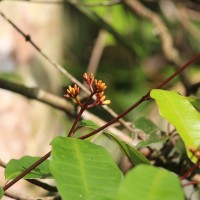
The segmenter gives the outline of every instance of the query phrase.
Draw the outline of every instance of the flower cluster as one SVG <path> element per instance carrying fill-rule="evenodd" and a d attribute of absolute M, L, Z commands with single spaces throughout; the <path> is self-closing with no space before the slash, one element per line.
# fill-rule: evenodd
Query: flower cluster
<path fill-rule="evenodd" d="M 96 98 L 95 101 L 92 103 L 87 105 L 87 108 L 89 108 L 93 107 L 97 105 L 107 105 L 111 103 L 110 100 L 106 100 L 105 101 L 106 97 L 104 94 L 105 89 L 107 88 L 106 84 L 101 81 L 103 80 L 100 80 L 94 79 L 94 75 L 92 73 L 88 76 L 85 72 L 83 76 L 85 82 L 89 87 L 91 93 L 90 97 L 92 98 L 95 94 Z M 78 100 L 77 96 L 80 92 L 80 89 L 75 83 L 74 87 L 69 86 L 67 90 L 66 89 L 67 94 L 63 95 L 67 98 L 71 98 L 75 99 L 79 106 L 83 107 L 84 105 Z"/>
<path fill-rule="evenodd" d="M 69 86 L 67 90 L 67 94 L 65 95 L 64 96 L 68 98 L 71 97 L 72 98 L 76 98 L 77 96 L 80 92 L 80 89 L 75 83 L 74 87 Z"/>

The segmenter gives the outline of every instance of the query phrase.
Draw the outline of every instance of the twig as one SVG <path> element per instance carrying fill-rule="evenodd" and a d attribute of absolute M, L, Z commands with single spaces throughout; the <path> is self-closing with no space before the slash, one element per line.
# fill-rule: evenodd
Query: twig
<path fill-rule="evenodd" d="M 94 47 L 90 58 L 87 70 L 87 74 L 93 73 L 94 74 L 95 74 L 98 66 L 105 46 L 106 34 L 105 30 L 100 30 Z M 109 106 L 105 105 L 104 108 L 104 109 L 114 117 L 116 117 L 119 115 L 113 111 Z M 120 121 L 120 122 L 123 126 L 127 128 L 130 132 L 131 132 L 135 131 L 129 126 L 126 123 L 122 118 Z"/>
<path fill-rule="evenodd" d="M 72 136 L 74 133 L 76 126 L 78 123 L 83 113 L 86 109 L 88 105 L 95 93 L 92 92 L 85 103 L 84 104 L 81 108 L 72 126 L 69 132 L 68 137 L 72 137 Z"/>
<path fill-rule="evenodd" d="M 178 66 L 182 65 L 182 61 L 180 57 L 179 53 L 174 47 L 173 40 L 171 36 L 167 27 L 160 17 L 155 13 L 149 9 L 144 6 L 143 4 L 136 0 L 124 0 L 123 2 L 127 5 L 135 12 L 140 16 L 144 17 L 151 21 L 156 27 L 159 31 L 160 39 L 161 39 L 161 43 L 164 54 L 169 61 L 173 62 L 176 66 L 177 69 L 178 67 Z M 190 87 L 190 81 L 188 77 L 187 77 L 185 73 L 183 73 L 179 75 L 186 89 Z"/>
<path fill-rule="evenodd" d="M 35 179 L 25 179 L 32 184 L 33 184 L 42 188 L 45 190 L 52 192 L 58 192 L 57 188 L 53 186 L 43 182 L 39 181 Z"/>
<path fill-rule="evenodd" d="M 51 153 L 52 152 L 49 152 L 46 154 L 37 161 L 35 163 L 25 170 L 19 175 L 14 179 L 4 186 L 3 189 L 5 191 L 21 179 L 27 174 L 37 167 L 37 166 L 43 162 L 48 159 Z"/>
<path fill-rule="evenodd" d="M 113 6 L 118 4 L 122 2 L 122 0 L 113 0 L 101 2 L 86 3 L 79 1 L 81 0 L 77 0 L 77 4 L 80 4 L 84 6 L 90 7 L 105 6 L 103 7 L 108 6 Z"/>
<path fill-rule="evenodd" d="M 105 46 L 106 32 L 104 30 L 100 30 L 96 40 L 96 42 L 93 49 L 89 62 L 87 70 L 87 74 L 90 74 L 91 73 L 95 74 L 98 67 L 99 63 L 100 60 Z"/>
<path fill-rule="evenodd" d="M 12 192 L 9 191 L 8 193 L 7 191 L 3 194 L 6 196 L 13 199 L 20 200 L 39 200 L 37 199 L 46 200 L 53 200 L 58 199 L 58 196 L 41 197 L 34 197 L 26 195 L 20 193 Z"/>
<path fill-rule="evenodd" d="M 10 81 L 5 80 L 1 78 L 0 79 L 0 88 L 15 92 L 24 96 L 31 99 L 35 99 L 39 101 L 49 105 L 53 107 L 66 112 L 70 115 L 73 113 L 72 104 L 68 103 L 65 99 L 48 92 L 39 88 L 29 88 L 17 83 L 14 83 Z"/>
<path fill-rule="evenodd" d="M 72 0 L 66 0 L 69 4 L 73 6 L 77 9 L 92 21 L 98 26 L 101 28 L 99 29 L 103 29 L 110 33 L 116 40 L 118 42 L 122 45 L 133 54 L 135 53 L 135 51 L 133 47 L 128 40 L 125 40 L 113 27 L 98 15 L 96 13 L 89 9 L 85 7 L 80 4 L 78 4 Z"/>
<path fill-rule="evenodd" d="M 186 187 L 192 185 L 199 184 L 199 182 L 194 180 L 190 181 L 189 182 L 182 185 L 184 187 Z"/>
<path fill-rule="evenodd" d="M 160 36 L 162 47 L 164 53 L 167 59 L 168 59 L 177 65 L 179 65 L 181 64 L 181 60 L 178 51 L 174 48 L 173 44 L 173 41 L 168 29 L 165 25 L 161 18 L 155 13 L 149 9 L 144 6 L 143 4 L 136 0 L 124 0 L 125 5 L 126 4 L 135 12 L 140 16 L 144 17 L 151 21 L 158 28 Z"/>
<path fill-rule="evenodd" d="M 101 57 L 105 46 L 106 32 L 104 30 L 100 30 L 100 31 L 97 38 L 94 48 L 91 55 L 87 70 L 87 74 L 93 73 L 94 75 L 96 71 Z M 117 117 L 118 115 L 117 113 L 113 112 L 113 111 L 109 106 L 105 105 L 104 107 L 113 117 Z M 121 119 L 120 123 L 126 127 L 131 133 L 132 131 L 133 133 L 134 129 L 127 125 L 126 126 L 126 122 L 122 119 Z"/>
<path fill-rule="evenodd" d="M 0 78 L 0 88 L 6 89 L 10 91 L 15 92 L 31 99 L 35 99 L 46 104 L 65 112 L 69 115 L 74 116 L 72 106 L 73 108 L 73 104 L 65 100 L 65 99 L 55 95 L 39 88 L 29 88 L 24 86 L 20 84 L 14 83 Z M 124 134 L 120 131 L 117 129 L 113 127 L 109 127 L 109 131 L 111 132 L 117 137 L 129 144 L 132 144 L 132 140 L 129 136 Z M 98 117 L 91 113 L 90 113 L 86 110 L 83 114 L 83 118 L 91 120 L 92 119 L 97 125 L 101 126 L 106 123 L 106 122 Z"/>
<path fill-rule="evenodd" d="M 57 192 L 58 191 L 57 188 L 46 183 L 39 181 L 35 179 L 26 179 L 26 181 L 30 182 L 30 183 L 40 187 L 48 191 L 53 192 Z M 6 163 L 0 159 L 0 166 L 3 166 L 1 167 L 6 168 Z"/>
<path fill-rule="evenodd" d="M 200 160 L 198 160 L 197 163 L 192 166 L 181 178 L 180 176 L 180 180 L 184 180 L 184 179 L 188 178 L 188 176 L 198 168 L 199 168 L 200 162 Z"/>
<path fill-rule="evenodd" d="M 50 59 L 37 45 L 33 42 L 30 35 L 27 35 L 18 27 L 9 19 L 0 11 L 0 15 L 11 25 L 12 25 L 15 30 L 16 30 L 24 37 L 25 41 L 29 42 L 40 54 L 45 60 L 46 60 L 54 67 L 60 72 L 67 77 L 73 82 L 79 86 L 82 90 L 88 94 L 90 94 L 90 91 L 79 81 L 75 78 L 66 70 L 61 66 L 55 62 Z M 93 13 L 93 14 L 96 18 L 97 19 L 101 20 L 101 23 L 103 23 L 105 29 L 108 31 L 112 32 L 120 42 L 121 39 L 119 38 L 121 38 L 107 23 Z M 117 115 L 114 111 L 109 108 L 107 110 L 108 106 L 105 106 L 104 109 L 114 117 Z M 124 121 L 125 120 L 121 119 L 118 121 L 125 127 L 129 130 L 130 129 Z M 92 13 L 90 12 L 89 12 L 90 14 Z M 115 114 L 114 116 L 112 115 Z"/>
<path fill-rule="evenodd" d="M 190 34 L 191 34 L 192 37 L 196 39 L 195 40 L 199 43 L 200 43 L 200 33 L 198 29 L 190 22 L 186 7 L 184 5 L 179 3 L 176 7 L 177 9 L 178 18 L 184 29 Z"/>
<path fill-rule="evenodd" d="M 6 163 L 0 159 L 0 166 L 4 168 L 6 167 Z"/>
<path fill-rule="evenodd" d="M 80 1 L 81 0 L 75 0 L 75 3 L 78 4 L 82 5 L 83 6 L 90 7 L 107 6 L 113 6 L 118 4 L 121 3 L 122 0 L 116 0 L 100 2 L 85 3 Z M 18 1 L 31 3 L 44 4 L 48 4 L 63 5 L 67 3 L 66 1 L 62 0 L 1 0 L 4 1 L 9 1 L 16 2 Z"/>
<path fill-rule="evenodd" d="M 139 100 L 135 103 L 129 108 L 122 113 L 117 117 L 113 119 L 101 127 L 84 136 L 83 136 L 78 139 L 85 139 L 96 134 L 97 133 L 105 129 L 112 124 L 116 122 L 125 115 L 130 112 L 146 100 L 148 100 L 150 97 L 150 92 L 149 90 L 145 96 L 144 96 Z M 45 155 L 31 166 L 28 168 L 17 177 L 6 185 L 5 185 L 3 189 L 5 191 L 17 182 L 27 174 L 39 165 L 44 161 L 50 156 L 51 152 L 49 152 Z M 155 88 L 159 89 L 166 85 L 169 82 L 175 77 L 183 71 L 198 59 L 200 58 L 200 53 L 193 57 L 193 58 L 180 68 L 174 73 L 159 85 Z"/>
<path fill-rule="evenodd" d="M 72 104 L 68 102 L 64 99 L 60 97 L 50 93 L 38 88 L 29 88 L 19 84 L 13 83 L 9 81 L 0 79 L 0 88 L 6 89 L 23 95 L 26 97 L 33 99 L 35 99 L 39 101 L 63 111 L 64 111 L 70 115 L 73 115 Z M 130 137 L 123 134 L 120 131 L 113 127 L 111 127 L 109 131 L 111 131 L 111 132 L 122 140 L 130 144 L 132 143 L 132 139 Z M 86 110 L 83 114 L 83 118 L 90 120 L 92 119 L 99 125 L 105 124 L 105 121 L 96 116 L 91 113 L 90 113 L 87 111 Z"/>
<path fill-rule="evenodd" d="M 192 20 L 194 20 L 200 22 L 200 13 L 194 10 L 187 8 L 186 7 L 188 15 Z"/>
<path fill-rule="evenodd" d="M 147 95 L 145 95 L 129 108 L 122 113 L 120 115 L 113 119 L 103 126 L 88 134 L 81 137 L 80 138 L 80 139 L 84 139 L 90 137 L 103 130 L 112 124 L 116 122 L 121 118 L 141 104 L 141 103 L 150 98 L 150 91 L 145 94 Z M 198 54 L 195 56 L 188 62 L 180 68 L 174 73 L 164 81 L 158 86 L 157 85 L 156 89 L 160 89 L 161 88 L 165 85 L 175 77 L 187 68 L 190 64 L 194 62 L 199 58 L 200 58 L 200 54 Z"/>

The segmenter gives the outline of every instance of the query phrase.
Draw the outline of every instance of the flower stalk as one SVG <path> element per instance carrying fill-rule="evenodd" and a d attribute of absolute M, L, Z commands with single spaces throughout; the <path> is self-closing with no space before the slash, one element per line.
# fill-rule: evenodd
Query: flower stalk
<path fill-rule="evenodd" d="M 78 96 L 80 92 L 80 89 L 75 83 L 74 87 L 71 86 L 70 85 L 66 91 L 68 93 L 64 95 L 67 98 L 71 98 L 75 100 L 80 107 L 80 110 L 70 130 L 68 134 L 68 137 L 72 137 L 75 132 L 75 129 L 81 117 L 83 112 L 87 109 L 91 108 L 98 105 L 106 105 L 111 103 L 110 100 L 106 100 L 105 101 L 106 97 L 104 94 L 105 89 L 107 88 L 106 84 L 101 81 L 103 80 L 100 80 L 94 79 L 94 75 L 92 73 L 88 76 L 85 72 L 83 76 L 85 82 L 88 86 L 90 90 L 90 95 L 84 104 L 78 98 Z M 94 102 L 90 103 L 94 95 L 96 96 L 96 98 Z"/>

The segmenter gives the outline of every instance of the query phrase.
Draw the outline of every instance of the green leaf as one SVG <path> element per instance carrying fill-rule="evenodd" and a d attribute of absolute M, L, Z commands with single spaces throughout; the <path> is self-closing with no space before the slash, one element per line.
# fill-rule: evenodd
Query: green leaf
<path fill-rule="evenodd" d="M 4 194 L 4 192 L 3 188 L 0 187 L 0 198 L 2 198 Z"/>
<path fill-rule="evenodd" d="M 135 168 L 128 172 L 125 178 L 120 187 L 117 200 L 132 200 L 130 199 L 139 200 L 184 200 L 184 195 L 179 178 L 174 174 L 166 170 L 161 168 L 157 168 L 149 165 L 139 165 L 135 167 Z"/>
<path fill-rule="evenodd" d="M 200 110 L 200 99 L 199 99 L 195 97 L 185 97 L 187 101 L 188 100 L 199 112 Z"/>
<path fill-rule="evenodd" d="M 78 124 L 75 135 L 76 138 L 78 138 L 83 135 L 88 133 L 88 131 L 91 132 L 91 130 L 95 130 L 100 127 L 93 122 L 94 121 L 88 120 L 81 120 Z M 96 136 L 92 136 L 86 139 L 84 139 L 90 141 L 91 139 L 95 137 Z"/>
<path fill-rule="evenodd" d="M 88 120 L 82 120 L 79 122 L 79 126 L 82 127 L 86 127 L 90 128 L 94 130 L 100 127 L 93 122 L 94 121 Z"/>
<path fill-rule="evenodd" d="M 9 161 L 6 167 L 5 172 L 5 176 L 7 180 L 10 180 L 15 178 L 34 163 L 41 158 L 39 157 L 37 157 L 25 156 L 18 160 L 14 159 L 13 159 Z M 29 179 L 40 178 L 40 179 L 52 177 L 50 172 L 49 169 L 49 160 L 46 160 L 24 177 L 24 179 Z"/>
<path fill-rule="evenodd" d="M 53 140 L 52 145 L 52 149 L 50 165 L 50 170 L 54 177 L 57 184 L 58 189 L 63 199 L 68 200 L 76 200 L 81 199 L 88 200 L 86 199 L 110 200 L 114 199 L 120 183 L 123 177 L 121 172 L 106 150 L 102 147 L 94 144 L 90 142 L 81 140 L 74 138 L 58 137 Z"/>
<path fill-rule="evenodd" d="M 192 162 L 196 162 L 196 158 L 192 156 L 188 148 L 191 147 L 195 148 L 195 149 L 199 148 L 200 144 L 200 114 L 186 98 L 174 92 L 167 91 L 155 89 L 151 91 L 151 97 L 155 99 L 160 111 L 161 116 L 165 118 L 171 123 L 175 126 L 185 144 L 188 156 L 189 157 L 191 157 Z"/>
<path fill-rule="evenodd" d="M 163 133 L 153 122 L 148 119 L 144 117 L 140 117 L 135 123 L 135 127 L 143 131 L 146 135 L 143 137 L 147 139 L 145 140 L 140 142 L 137 146 L 138 147 L 144 147 L 154 143 L 161 142 L 165 141 L 167 138 L 166 136 L 161 133 Z"/>
<path fill-rule="evenodd" d="M 138 151 L 133 147 L 129 145 L 123 141 L 121 141 L 111 134 L 106 133 L 108 136 L 109 137 L 113 140 L 118 144 L 129 159 L 130 160 L 132 164 L 136 165 L 141 164 L 150 164 L 149 160 L 141 153 Z"/>
<path fill-rule="evenodd" d="M 148 159 L 142 154 L 133 147 L 124 142 L 120 140 L 108 131 L 104 131 L 104 135 L 105 134 L 119 145 L 119 146 L 129 159 L 131 162 L 131 163 L 135 165 L 143 163 L 144 164 L 150 164 Z M 96 124 L 89 120 L 82 120 L 80 123 L 80 125 L 93 129 L 95 129 L 99 127 Z"/>

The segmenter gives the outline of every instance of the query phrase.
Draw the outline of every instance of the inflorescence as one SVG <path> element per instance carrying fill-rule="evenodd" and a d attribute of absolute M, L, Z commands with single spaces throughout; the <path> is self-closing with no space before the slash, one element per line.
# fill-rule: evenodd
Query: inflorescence
<path fill-rule="evenodd" d="M 110 100 L 106 100 L 105 101 L 106 97 L 104 94 L 105 89 L 107 88 L 106 84 L 101 81 L 103 80 L 100 80 L 94 79 L 94 76 L 92 72 L 89 76 L 85 73 L 84 73 L 83 77 L 85 82 L 88 86 L 90 90 L 91 94 L 90 97 L 92 97 L 95 95 L 96 98 L 95 99 L 92 103 L 87 105 L 86 108 L 90 108 L 99 105 L 107 105 L 111 103 L 111 101 Z M 67 98 L 71 98 L 75 100 L 81 108 L 82 107 L 84 106 L 77 97 L 78 96 L 80 92 L 80 89 L 75 83 L 74 87 L 70 86 L 69 86 L 67 90 L 66 89 L 67 94 L 63 95 Z"/>

